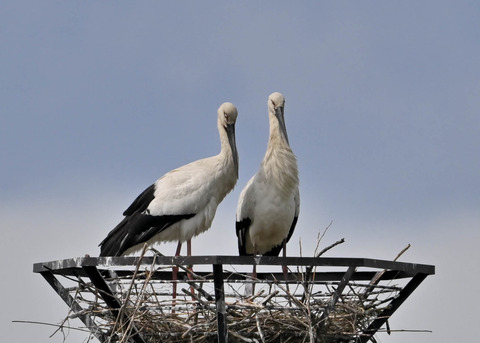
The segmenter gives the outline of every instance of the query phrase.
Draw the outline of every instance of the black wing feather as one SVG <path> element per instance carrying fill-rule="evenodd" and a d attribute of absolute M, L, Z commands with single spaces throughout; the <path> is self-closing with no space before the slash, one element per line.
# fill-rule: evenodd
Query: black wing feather
<path fill-rule="evenodd" d="M 196 214 L 167 215 L 159 216 L 154 216 L 144 212 L 154 198 L 155 188 L 155 184 L 152 184 L 141 193 L 123 213 L 125 217 L 107 236 L 100 244 L 101 250 L 100 256 L 121 256 L 125 251 L 134 246 L 145 242 L 175 223 L 183 219 L 187 219 L 192 217 Z"/>
<path fill-rule="evenodd" d="M 239 255 L 241 256 L 245 256 L 252 255 L 254 254 L 247 254 L 246 249 L 246 239 L 251 222 L 250 218 L 245 218 L 240 221 L 236 221 L 236 232 L 238 239 L 238 243 Z"/>
<path fill-rule="evenodd" d="M 155 184 L 152 184 L 152 185 L 145 189 L 132 203 L 123 213 L 124 216 L 128 216 L 132 215 L 136 212 L 140 212 L 140 213 L 146 210 L 149 205 L 154 198 L 155 186 Z"/>
<path fill-rule="evenodd" d="M 133 215 L 125 217 L 108 235 L 100 244 L 101 249 L 100 256 L 121 256 L 124 252 L 130 248 L 147 241 L 157 234 L 163 231 L 175 223 L 183 219 L 187 219 L 192 217 L 196 214 L 172 215 L 154 216 L 137 212 L 136 211 Z"/>

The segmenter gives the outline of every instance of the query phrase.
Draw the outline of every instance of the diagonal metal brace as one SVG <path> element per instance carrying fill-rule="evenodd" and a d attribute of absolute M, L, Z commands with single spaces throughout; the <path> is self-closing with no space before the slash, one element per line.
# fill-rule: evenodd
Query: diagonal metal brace
<path fill-rule="evenodd" d="M 325 309 L 322 313 L 320 320 L 321 326 L 325 325 L 326 320 L 328 317 L 331 311 L 334 309 L 337 302 L 346 286 L 349 282 L 356 269 L 356 267 L 354 266 L 350 266 L 345 273 L 342 278 L 336 289 L 335 293 L 333 294 L 331 299 L 329 303 Z"/>
<path fill-rule="evenodd" d="M 121 319 L 126 322 L 130 320 L 126 314 L 121 310 L 122 305 L 120 301 L 115 297 L 112 291 L 99 271 L 95 266 L 84 266 L 82 267 L 92 282 L 99 291 L 100 296 L 102 297 L 111 310 L 112 314 L 118 319 Z M 145 343 L 145 341 L 141 335 L 139 331 L 133 323 L 132 327 L 131 325 L 132 330 L 131 341 L 138 343 Z"/>
<path fill-rule="evenodd" d="M 428 275 L 428 274 L 419 273 L 414 276 L 406 286 L 401 290 L 396 298 L 391 302 L 389 306 L 379 313 L 377 317 L 363 332 L 364 334 L 359 340 L 360 343 L 365 343 L 369 341 L 373 336 L 381 327 L 393 314 L 400 306 L 413 292 Z"/>
<path fill-rule="evenodd" d="M 84 313 L 84 310 L 74 298 L 70 294 L 68 290 L 63 287 L 63 286 L 54 275 L 54 274 L 49 271 L 44 271 L 40 273 L 51 286 L 55 291 L 73 311 L 76 315 L 86 326 L 93 334 L 98 340 L 102 342 L 106 342 L 107 337 L 103 332 L 96 324 L 89 314 Z"/>

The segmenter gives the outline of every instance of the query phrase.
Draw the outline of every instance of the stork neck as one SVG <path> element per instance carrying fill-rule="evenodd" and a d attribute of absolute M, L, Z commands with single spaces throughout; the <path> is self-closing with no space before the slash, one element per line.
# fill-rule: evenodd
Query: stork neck
<path fill-rule="evenodd" d="M 269 137 L 268 147 L 276 147 L 274 146 L 283 147 L 281 146 L 289 147 L 289 143 L 288 141 L 282 132 L 282 131 L 281 127 L 276 119 L 272 119 L 270 124 L 270 128 Z"/>
<path fill-rule="evenodd" d="M 271 182 L 273 187 L 278 187 L 287 197 L 295 185 L 298 185 L 298 170 L 296 157 L 287 143 L 277 138 L 274 138 L 270 140 L 265 156 L 263 160 L 261 169 L 267 182 Z"/>
<path fill-rule="evenodd" d="M 234 128 L 232 132 L 230 132 L 231 137 L 229 137 L 228 129 L 219 123 L 218 127 L 220 135 L 221 149 L 220 153 L 218 155 L 222 162 L 223 166 L 230 167 L 228 172 L 230 173 L 235 172 L 235 179 L 238 179 L 238 155 L 236 147 Z M 231 167 L 234 171 L 230 170 Z"/>

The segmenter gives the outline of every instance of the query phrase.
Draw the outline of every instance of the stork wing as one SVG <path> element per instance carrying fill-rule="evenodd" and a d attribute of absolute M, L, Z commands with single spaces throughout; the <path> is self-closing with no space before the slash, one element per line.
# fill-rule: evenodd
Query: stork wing
<path fill-rule="evenodd" d="M 253 255 L 251 254 L 247 254 L 247 245 L 248 233 L 251 223 L 252 212 L 255 205 L 255 200 L 252 194 L 252 184 L 255 177 L 252 177 L 241 192 L 237 209 L 236 224 L 236 233 L 238 242 L 239 256 Z"/>
<path fill-rule="evenodd" d="M 138 211 L 139 212 L 143 212 L 154 198 L 155 184 L 152 184 L 152 185 L 145 189 L 132 203 L 123 213 L 124 216 L 128 216 Z"/>
<path fill-rule="evenodd" d="M 295 206 L 295 215 L 291 224 L 288 235 L 287 236 L 285 241 L 288 242 L 293 234 L 294 231 L 296 226 L 299 214 L 300 206 L 300 201 L 299 188 L 297 187 L 294 198 Z M 266 253 L 263 255 L 270 256 L 278 256 L 280 252 L 283 247 L 283 241 L 282 244 L 280 244 L 276 246 Z"/>
<path fill-rule="evenodd" d="M 154 216 L 143 214 L 139 212 L 135 212 L 133 215 L 127 216 L 116 226 L 100 244 L 101 250 L 100 256 L 121 256 L 125 251 L 134 246 L 145 242 L 157 234 L 161 232 L 173 224 L 183 219 L 187 219 L 192 217 L 196 214 L 172 215 Z"/>
<path fill-rule="evenodd" d="M 300 208 L 300 200 L 299 189 L 297 186 L 296 192 L 294 197 L 295 205 L 295 215 L 289 231 L 288 235 L 286 239 L 286 242 L 288 242 L 293 234 L 298 219 Z"/>

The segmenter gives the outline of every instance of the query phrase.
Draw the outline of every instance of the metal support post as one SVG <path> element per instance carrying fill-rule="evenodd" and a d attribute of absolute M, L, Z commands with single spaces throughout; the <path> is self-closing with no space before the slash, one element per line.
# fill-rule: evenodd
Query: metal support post
<path fill-rule="evenodd" d="M 219 343 L 224 343 L 228 342 L 228 334 L 227 325 L 226 310 L 224 289 L 223 272 L 223 264 L 213 264 L 214 281 L 215 293 L 216 306 L 217 324 L 217 335 Z"/>

